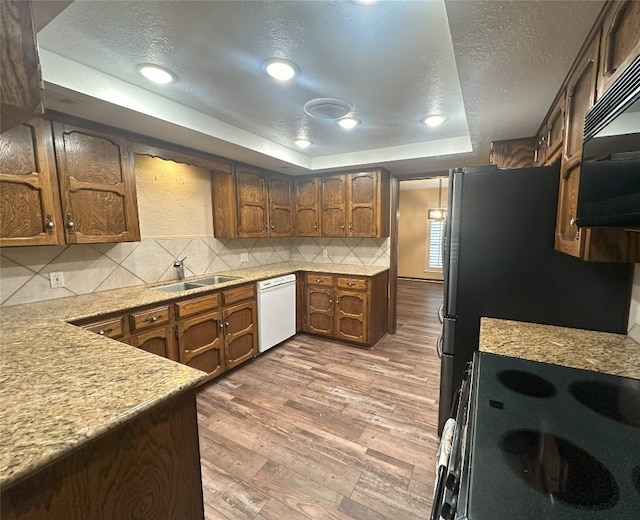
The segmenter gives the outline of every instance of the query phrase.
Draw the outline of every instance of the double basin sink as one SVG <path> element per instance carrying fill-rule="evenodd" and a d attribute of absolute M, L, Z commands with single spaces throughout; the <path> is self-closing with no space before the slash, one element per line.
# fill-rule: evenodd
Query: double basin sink
<path fill-rule="evenodd" d="M 169 292 L 175 292 L 218 285 L 219 284 L 239 279 L 239 277 L 225 276 L 216 276 L 201 279 L 188 282 L 184 281 L 156 287 L 153 287 L 154 290 Z"/>

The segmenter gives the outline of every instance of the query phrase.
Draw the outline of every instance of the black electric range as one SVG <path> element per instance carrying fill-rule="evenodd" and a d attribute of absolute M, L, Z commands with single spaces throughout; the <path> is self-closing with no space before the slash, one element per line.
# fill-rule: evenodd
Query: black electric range
<path fill-rule="evenodd" d="M 609 375 L 479 352 L 474 361 L 469 407 L 469 432 L 455 518 L 477 520 L 518 519 L 581 519 L 640 519 L 640 380 Z"/>

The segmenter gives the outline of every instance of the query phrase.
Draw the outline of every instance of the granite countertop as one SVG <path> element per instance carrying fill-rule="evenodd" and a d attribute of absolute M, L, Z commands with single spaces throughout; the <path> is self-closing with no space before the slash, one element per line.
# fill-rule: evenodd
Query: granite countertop
<path fill-rule="evenodd" d="M 151 289 L 156 286 L 172 283 L 167 281 L 147 286 L 139 286 L 1 308 L 0 318 L 0 486 L 9 485 L 33 473 L 42 466 L 59 459 L 93 439 L 137 416 L 169 398 L 197 385 L 206 375 L 202 372 L 71 325 L 67 322 L 156 303 L 167 302 L 178 298 L 212 290 L 212 286 L 188 291 L 166 292 Z M 370 276 L 384 272 L 389 268 L 295 262 L 206 274 L 192 279 L 219 274 L 239 277 L 232 281 L 216 285 L 217 289 L 301 271 Z"/>
<path fill-rule="evenodd" d="M 481 318 L 479 351 L 570 367 L 632 378 L 640 379 L 640 345 L 631 338 L 625 335 L 505 320 L 490 318 Z"/>

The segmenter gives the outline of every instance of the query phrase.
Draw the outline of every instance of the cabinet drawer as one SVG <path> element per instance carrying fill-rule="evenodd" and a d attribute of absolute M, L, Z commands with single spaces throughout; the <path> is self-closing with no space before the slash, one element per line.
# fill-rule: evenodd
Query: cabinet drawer
<path fill-rule="evenodd" d="M 169 305 L 148 310 L 131 313 L 130 320 L 131 330 L 134 331 L 143 330 L 153 326 L 164 324 L 170 321 Z"/>
<path fill-rule="evenodd" d="M 239 287 L 236 287 L 229 289 L 223 291 L 223 304 L 226 306 L 239 302 L 255 298 L 255 284 L 247 284 Z"/>
<path fill-rule="evenodd" d="M 306 276 L 306 281 L 307 285 L 316 285 L 332 287 L 334 283 L 334 277 L 331 275 L 312 273 L 308 273 Z"/>
<path fill-rule="evenodd" d="M 82 325 L 82 327 L 97 334 L 112 338 L 118 338 L 124 335 L 124 323 L 123 316 L 119 316 L 99 322 L 95 322 Z"/>
<path fill-rule="evenodd" d="M 351 278 L 337 277 L 337 287 L 342 289 L 367 290 L 367 280 L 359 278 Z"/>
<path fill-rule="evenodd" d="M 220 292 L 206 295 L 198 298 L 194 298 L 182 301 L 176 302 L 175 306 L 177 318 L 182 318 L 203 312 L 219 309 L 221 305 Z"/>

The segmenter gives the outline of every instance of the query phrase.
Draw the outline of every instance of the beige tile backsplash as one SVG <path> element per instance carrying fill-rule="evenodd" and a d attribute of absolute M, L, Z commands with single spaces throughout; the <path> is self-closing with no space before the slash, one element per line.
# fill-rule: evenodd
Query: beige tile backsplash
<path fill-rule="evenodd" d="M 172 266 L 175 258 L 185 258 L 185 277 L 245 267 L 250 267 L 290 261 L 385 266 L 389 265 L 389 239 L 335 239 L 313 238 L 247 239 L 218 239 L 211 237 L 181 237 L 177 238 L 147 238 L 140 242 L 109 244 L 23 247 L 4 248 L 0 250 L 0 307 L 175 279 L 178 273 Z M 49 272 L 62 271 L 66 287 L 51 289 L 49 281 Z M 240 262 L 240 253 L 248 253 L 249 262 Z M 322 256 L 325 249 L 328 256 Z"/>

